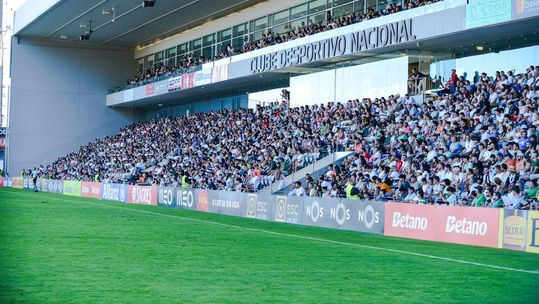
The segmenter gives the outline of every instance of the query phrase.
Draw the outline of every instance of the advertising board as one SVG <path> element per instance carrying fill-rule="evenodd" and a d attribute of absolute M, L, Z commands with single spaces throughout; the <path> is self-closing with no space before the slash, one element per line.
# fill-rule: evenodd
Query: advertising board
<path fill-rule="evenodd" d="M 276 196 L 275 199 L 274 210 L 275 218 L 274 220 L 278 222 L 283 222 L 299 224 L 303 224 L 303 200 L 301 197 L 287 196 Z"/>
<path fill-rule="evenodd" d="M 158 205 L 163 206 L 173 207 L 185 209 L 195 209 L 198 196 L 198 189 L 188 189 L 168 187 L 159 187 L 158 192 Z"/>
<path fill-rule="evenodd" d="M 274 208 L 272 208 L 275 202 L 274 196 L 268 194 L 252 193 L 248 193 L 247 196 L 247 202 L 246 213 L 245 217 L 254 218 L 265 220 L 273 220 L 274 216 L 273 211 L 274 213 Z"/>
<path fill-rule="evenodd" d="M 127 188 L 127 202 L 131 204 L 152 205 L 157 205 L 157 186 L 139 186 L 129 185 Z"/>
<path fill-rule="evenodd" d="M 46 178 L 44 188 L 42 185 L 42 191 L 52 193 L 62 194 L 63 193 L 64 181 L 60 180 L 57 180 L 47 179 Z"/>
<path fill-rule="evenodd" d="M 381 234 L 384 230 L 384 204 L 381 202 L 354 200 L 345 200 L 329 198 L 306 197 L 304 201 L 304 205 L 303 224 L 308 225 L 341 229 L 365 232 L 377 233 Z"/>
<path fill-rule="evenodd" d="M 127 186 L 124 184 L 107 183 L 103 183 L 102 186 L 103 186 L 102 193 L 102 199 L 109 200 L 117 201 L 126 202 L 127 198 Z"/>
<path fill-rule="evenodd" d="M 445 242 L 491 247 L 498 247 L 500 209 L 466 207 L 454 206 L 456 207 L 442 206 L 422 205 L 395 203 L 387 203 L 385 211 L 385 225 L 384 234 L 386 235 L 418 239 Z"/>
<path fill-rule="evenodd" d="M 228 215 L 241 216 L 245 216 L 246 212 L 246 195 L 242 193 L 227 191 L 221 191 L 207 190 L 208 194 L 209 212 L 223 214 Z"/>
<path fill-rule="evenodd" d="M 526 252 L 539 253 L 539 211 L 528 211 L 528 228 L 527 235 Z"/>
<path fill-rule="evenodd" d="M 499 247 L 509 249 L 518 250 L 522 251 L 526 249 L 527 231 L 528 228 L 527 223 L 527 218 L 528 216 L 527 211 L 519 210 L 513 210 L 506 209 L 501 211 L 500 234 L 499 238 L 500 238 L 501 243 Z"/>
<path fill-rule="evenodd" d="M 64 195 L 77 196 L 81 196 L 81 182 L 79 181 L 66 181 L 68 180 L 64 181 L 63 193 Z"/>
<path fill-rule="evenodd" d="M 173 77 L 169 79 L 168 80 L 168 91 L 171 92 L 176 91 L 181 89 L 182 80 L 181 76 L 176 76 L 178 77 Z"/>
<path fill-rule="evenodd" d="M 81 196 L 85 197 L 94 198 L 101 198 L 102 196 L 102 185 L 101 183 L 89 182 L 81 182 Z"/>

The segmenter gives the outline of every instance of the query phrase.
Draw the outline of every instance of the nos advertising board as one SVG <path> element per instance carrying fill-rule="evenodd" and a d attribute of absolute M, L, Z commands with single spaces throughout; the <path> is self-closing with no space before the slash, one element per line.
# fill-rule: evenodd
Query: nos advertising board
<path fill-rule="evenodd" d="M 304 204 L 303 224 L 307 225 L 341 229 L 382 234 L 384 230 L 384 203 L 371 201 L 349 200 L 345 200 L 326 198 L 305 197 Z"/>
<path fill-rule="evenodd" d="M 157 205 L 157 186 L 137 186 L 129 185 L 127 189 L 127 202 L 132 204 L 151 205 Z"/>
<path fill-rule="evenodd" d="M 127 201 L 127 187 L 125 184 L 103 183 L 102 195 L 102 199 L 109 200 L 125 202 Z"/>
<path fill-rule="evenodd" d="M 81 196 L 81 182 L 79 181 L 66 181 L 68 180 L 64 181 L 64 188 L 63 193 L 64 195 L 77 196 Z"/>
<path fill-rule="evenodd" d="M 82 182 L 81 185 L 81 196 L 93 198 L 101 198 L 102 196 L 102 185 L 101 183 L 89 182 Z"/>

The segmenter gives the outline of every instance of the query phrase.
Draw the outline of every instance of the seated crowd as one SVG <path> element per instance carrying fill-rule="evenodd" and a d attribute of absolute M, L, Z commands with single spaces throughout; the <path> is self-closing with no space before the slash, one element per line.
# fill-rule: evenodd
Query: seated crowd
<path fill-rule="evenodd" d="M 332 107 L 333 115 L 344 115 L 338 126 L 338 142 L 356 152 L 337 166 L 330 166 L 325 174 L 316 179 L 309 176 L 305 188 L 300 184 L 295 185 L 289 195 L 305 195 L 328 197 L 347 197 L 418 203 L 439 203 L 494 207 L 529 208 L 530 204 L 536 205 L 539 198 L 538 186 L 539 172 L 538 143 L 539 129 L 539 66 L 531 66 L 523 74 L 497 72 L 493 78 L 485 74 L 477 74 L 472 81 L 456 76 L 456 70 L 440 96 L 420 102 L 410 97 L 389 96 L 389 98 L 356 100 Z"/>
<path fill-rule="evenodd" d="M 287 32 L 280 34 L 269 31 L 263 35 L 262 39 L 255 41 L 250 41 L 246 35 L 243 39 L 243 42 L 240 48 L 235 50 L 229 43 L 221 51 L 216 54 L 214 59 L 218 60 L 238 54 L 244 53 L 263 48 L 276 44 L 282 43 L 322 32 L 387 15 L 437 2 L 444 0 L 405 0 L 404 5 L 389 3 L 383 10 L 377 11 L 373 8 L 369 8 L 366 14 L 358 11 L 338 18 L 333 18 L 328 10 L 325 21 L 318 23 L 313 23 L 309 25 L 304 24 L 298 28 L 294 28 Z M 140 70 L 138 75 L 133 76 L 123 85 L 113 91 L 118 91 L 150 83 L 163 76 L 167 78 L 187 73 L 193 72 L 195 68 L 203 64 L 211 61 L 211 59 L 203 56 L 197 58 L 191 53 L 182 57 L 176 65 L 171 67 L 161 64 L 151 69 Z"/>
<path fill-rule="evenodd" d="M 330 166 L 326 173 L 316 179 L 309 177 L 305 188 L 297 183 L 289 195 L 356 198 L 417 203 L 439 203 L 497 207 L 526 208 L 537 203 L 539 170 L 539 66 L 531 66 L 522 74 L 501 71 L 490 77 L 484 73 L 470 80 L 455 75 L 447 91 L 439 96 L 416 100 L 408 95 L 387 97 L 291 108 L 285 103 L 251 109 L 227 110 L 174 118 L 165 118 L 132 125 L 121 130 L 119 134 L 99 140 L 46 166 L 34 170 L 41 177 L 92 181 L 138 183 L 166 186 L 182 186 L 182 177 L 186 176 L 191 187 L 243 191 L 255 191 L 263 187 L 263 181 L 282 181 L 284 176 L 331 151 L 344 150 L 356 152 L 338 165 Z"/>

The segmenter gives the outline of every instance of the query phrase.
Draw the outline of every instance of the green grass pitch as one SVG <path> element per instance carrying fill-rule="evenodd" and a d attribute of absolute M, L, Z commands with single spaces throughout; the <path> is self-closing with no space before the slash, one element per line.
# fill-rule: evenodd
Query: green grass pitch
<path fill-rule="evenodd" d="M 539 270 L 539 255 L 513 251 L 403 239 L 360 233 L 261 221 L 161 207 L 129 205 L 113 202 L 0 188 L 0 303 L 435 303 L 462 302 L 485 303 L 539 303 L 539 273 L 518 272 L 514 269 L 533 271 Z M 443 260 L 427 256 L 450 258 L 454 260 Z M 501 266 L 512 269 L 500 269 L 489 266 Z"/>

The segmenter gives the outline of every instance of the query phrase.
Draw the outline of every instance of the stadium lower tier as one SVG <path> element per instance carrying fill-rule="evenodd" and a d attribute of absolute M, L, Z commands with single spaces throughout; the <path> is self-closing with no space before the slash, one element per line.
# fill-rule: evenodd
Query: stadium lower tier
<path fill-rule="evenodd" d="M 78 197 L 86 197 L 117 201 L 123 203 L 171 207 L 278 222 L 347 230 L 423 240 L 508 249 L 539 253 L 539 211 L 533 211 L 493 208 L 393 203 L 374 201 L 325 198 L 278 196 L 269 194 L 148 186 L 40 179 L 34 185 L 29 178 L 14 177 L 5 180 L 0 177 L 0 186 L 54 193 Z"/>

